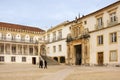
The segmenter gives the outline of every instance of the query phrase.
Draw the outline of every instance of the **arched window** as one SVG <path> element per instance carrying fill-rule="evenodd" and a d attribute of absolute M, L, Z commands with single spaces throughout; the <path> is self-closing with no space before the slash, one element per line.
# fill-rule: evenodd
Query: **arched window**
<path fill-rule="evenodd" d="M 52 58 L 58 62 L 58 58 L 56 57 Z"/>
<path fill-rule="evenodd" d="M 25 35 L 25 41 L 28 42 L 30 41 L 30 36 L 29 35 Z"/>
<path fill-rule="evenodd" d="M 34 42 L 38 41 L 38 36 L 34 36 L 33 39 Z"/>
<path fill-rule="evenodd" d="M 17 40 L 21 40 L 21 35 L 19 34 L 17 34 L 15 38 Z"/>
<path fill-rule="evenodd" d="M 6 36 L 6 40 L 11 40 L 12 38 L 12 37 L 11 33 L 7 33 Z"/>

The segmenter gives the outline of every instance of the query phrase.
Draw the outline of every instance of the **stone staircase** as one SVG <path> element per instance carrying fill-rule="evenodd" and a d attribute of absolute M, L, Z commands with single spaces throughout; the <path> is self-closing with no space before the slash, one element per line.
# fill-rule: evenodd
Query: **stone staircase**
<path fill-rule="evenodd" d="M 47 56 L 41 55 L 42 59 L 47 61 L 47 64 L 50 65 L 59 65 L 59 63 L 53 59 Z"/>

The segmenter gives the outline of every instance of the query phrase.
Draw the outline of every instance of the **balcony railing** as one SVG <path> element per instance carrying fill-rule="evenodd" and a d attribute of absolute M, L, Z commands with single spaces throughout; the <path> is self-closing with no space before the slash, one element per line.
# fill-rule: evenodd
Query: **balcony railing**
<path fill-rule="evenodd" d="M 37 41 L 31 40 L 19 39 L 12 38 L 0 37 L 0 40 L 3 41 L 7 41 L 16 42 L 29 43 L 37 43 Z"/>
<path fill-rule="evenodd" d="M 101 25 L 97 24 L 95 24 L 95 30 L 101 29 L 104 28 L 104 24 L 103 21 Z"/>
<path fill-rule="evenodd" d="M 107 23 L 107 25 L 108 27 L 113 26 L 117 24 L 118 24 L 118 19 L 117 16 L 115 21 L 108 20 Z"/>

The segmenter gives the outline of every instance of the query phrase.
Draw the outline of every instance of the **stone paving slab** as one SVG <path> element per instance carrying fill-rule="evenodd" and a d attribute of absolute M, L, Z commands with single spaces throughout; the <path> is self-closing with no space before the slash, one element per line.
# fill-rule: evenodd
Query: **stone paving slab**
<path fill-rule="evenodd" d="M 38 66 L 37 65 L 21 64 L 7 64 L 5 65 L 0 65 L 0 80 L 120 80 L 120 67 L 89 67 L 79 66 L 75 66 L 59 65 L 48 66 L 48 69 L 44 69 L 38 68 Z"/>

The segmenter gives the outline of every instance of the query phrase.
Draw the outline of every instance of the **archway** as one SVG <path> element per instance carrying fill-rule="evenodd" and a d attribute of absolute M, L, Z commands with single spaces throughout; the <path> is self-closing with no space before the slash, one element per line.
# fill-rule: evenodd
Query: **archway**
<path fill-rule="evenodd" d="M 56 57 L 52 58 L 58 62 L 58 58 Z"/>
<path fill-rule="evenodd" d="M 61 57 L 60 58 L 60 63 L 65 63 L 65 57 L 63 56 Z"/>

